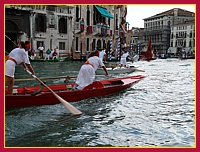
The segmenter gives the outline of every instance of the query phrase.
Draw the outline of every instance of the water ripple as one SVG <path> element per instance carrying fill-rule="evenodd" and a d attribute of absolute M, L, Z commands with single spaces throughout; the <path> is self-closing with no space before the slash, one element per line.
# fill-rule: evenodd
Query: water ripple
<path fill-rule="evenodd" d="M 80 116 L 74 116 L 69 113 L 62 104 L 46 106 L 23 108 L 14 109 L 6 111 L 6 146 L 34 147 L 55 146 L 61 147 L 86 146 L 94 146 L 98 147 L 117 146 L 133 147 L 138 146 L 177 146 L 192 147 L 195 143 L 195 94 L 194 60 L 186 60 L 182 61 L 177 59 L 157 60 L 148 62 L 142 61 L 138 62 L 140 68 L 145 70 L 145 74 L 147 77 L 127 90 L 109 96 L 97 98 L 86 99 L 72 104 L 84 113 Z M 81 63 L 72 64 L 60 63 L 52 63 L 50 64 L 59 70 L 50 72 L 46 68 L 46 71 L 36 71 L 39 76 L 47 76 L 47 71 L 49 76 L 56 75 L 70 74 L 69 68 L 73 74 L 77 74 L 79 68 Z M 39 63 L 34 63 L 34 67 L 40 67 Z M 16 85 L 27 85 L 28 82 L 21 84 L 16 83 Z M 137 72 L 129 74 L 131 75 L 142 74 Z M 36 81 L 31 85 L 38 85 Z M 49 83 L 59 83 L 50 81 Z M 69 70 L 63 71 L 64 68 Z"/>

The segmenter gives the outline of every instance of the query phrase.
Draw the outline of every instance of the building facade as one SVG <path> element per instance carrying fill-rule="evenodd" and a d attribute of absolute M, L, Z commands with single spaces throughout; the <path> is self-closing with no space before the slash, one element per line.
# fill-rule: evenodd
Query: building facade
<path fill-rule="evenodd" d="M 169 10 L 155 15 L 144 19 L 144 30 L 141 34 L 139 40 L 140 38 L 142 50 L 140 51 L 146 51 L 149 39 L 151 36 L 152 42 L 152 48 L 156 50 L 158 54 L 166 54 L 170 46 L 170 42 L 171 28 L 178 24 L 183 23 L 190 21 L 194 21 L 195 19 L 195 13 L 185 10 L 177 8 L 176 8 Z"/>
<path fill-rule="evenodd" d="M 73 59 L 85 58 L 90 51 L 106 49 L 106 55 L 107 53 L 108 60 L 115 59 L 117 58 L 117 54 L 118 52 L 116 50 L 118 46 L 118 41 L 120 38 L 120 49 L 122 44 L 122 46 L 123 46 L 125 39 L 125 32 L 127 31 L 123 31 L 121 25 L 124 29 L 125 28 L 125 24 L 124 24 L 126 16 L 126 6 L 110 5 L 76 5 L 74 11 L 74 16 L 73 20 L 74 26 L 74 39 L 72 47 L 71 54 L 73 55 Z"/>
<path fill-rule="evenodd" d="M 138 50 L 139 52 L 140 50 L 140 35 L 143 30 L 143 28 L 132 27 L 132 29 L 128 30 L 126 37 L 127 46 L 130 51 L 131 52 L 133 53 L 131 54 L 139 54 Z"/>
<path fill-rule="evenodd" d="M 49 49 L 53 49 L 58 46 L 61 53 L 68 53 L 72 45 L 72 17 L 73 19 L 72 13 L 73 6 L 65 6 L 43 5 L 8 5 L 5 9 L 5 33 L 13 42 L 17 44 L 21 41 L 29 40 L 32 44 L 32 48 L 36 50 L 40 45 L 44 46 L 45 50 Z M 5 43 L 6 49 L 8 52 L 12 50 L 14 44 L 10 40 L 6 39 Z"/>
<path fill-rule="evenodd" d="M 170 42 L 170 46 L 168 49 L 167 54 L 171 56 L 185 56 L 186 58 L 191 57 L 193 58 L 195 55 L 195 26 L 194 21 L 189 21 L 191 22 L 188 22 L 177 24 L 171 27 Z"/>
<path fill-rule="evenodd" d="M 88 53 L 94 50 L 98 50 L 105 49 L 109 60 L 113 58 L 117 58 L 122 46 L 126 43 L 126 18 L 127 10 L 126 6 L 122 5 L 5 5 L 5 33 L 8 38 L 5 38 L 5 43 L 6 51 L 10 52 L 20 41 L 24 41 L 29 40 L 32 44 L 32 48 L 38 52 L 37 48 L 41 45 L 45 47 L 45 50 L 49 49 L 53 49 L 58 46 L 61 54 L 71 54 L 73 59 L 82 59 L 86 57 Z"/>

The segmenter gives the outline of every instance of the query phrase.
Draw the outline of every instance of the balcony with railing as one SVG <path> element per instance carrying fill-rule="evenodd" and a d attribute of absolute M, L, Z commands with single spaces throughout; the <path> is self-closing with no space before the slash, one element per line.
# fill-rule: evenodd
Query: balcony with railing
<path fill-rule="evenodd" d="M 109 25 L 102 24 L 98 23 L 97 25 L 93 25 L 93 35 L 106 36 L 111 36 L 112 34 L 112 29 L 111 31 Z"/>
<path fill-rule="evenodd" d="M 167 26 L 163 25 L 161 26 L 155 26 L 144 28 L 144 31 L 157 31 L 166 30 L 170 30 L 170 26 Z"/>
<path fill-rule="evenodd" d="M 177 40 L 178 39 L 182 39 L 186 38 L 186 35 L 176 35 Z"/>

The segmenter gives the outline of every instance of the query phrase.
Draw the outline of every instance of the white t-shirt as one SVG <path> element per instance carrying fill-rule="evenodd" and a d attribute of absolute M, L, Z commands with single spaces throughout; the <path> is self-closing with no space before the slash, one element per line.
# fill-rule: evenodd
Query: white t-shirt
<path fill-rule="evenodd" d="M 92 58 L 91 56 L 88 60 L 90 64 L 91 63 L 94 67 L 95 72 L 99 66 L 105 66 L 101 60 L 98 58 L 100 57 L 94 56 Z"/>
<path fill-rule="evenodd" d="M 43 48 L 45 47 L 42 46 L 38 47 L 38 49 L 39 50 L 43 51 L 45 49 Z"/>
<path fill-rule="evenodd" d="M 94 56 L 92 57 L 91 57 L 88 59 L 89 63 L 93 65 L 93 68 L 91 65 L 87 64 L 82 65 L 82 66 L 79 72 L 76 80 L 76 84 L 78 84 L 78 87 L 77 88 L 81 90 L 85 87 L 89 85 L 90 84 L 92 84 L 95 78 L 95 71 L 97 70 L 98 66 L 104 66 L 103 62 L 98 58 L 100 57 Z"/>
<path fill-rule="evenodd" d="M 20 48 L 16 48 L 14 49 L 10 52 L 9 57 L 14 59 L 17 63 L 17 64 L 21 64 L 23 62 L 27 64 L 31 64 L 30 63 L 28 56 L 28 52 L 26 51 L 24 50 L 26 49 Z"/>
<path fill-rule="evenodd" d="M 99 55 L 99 57 L 103 62 L 103 60 L 105 53 L 106 55 L 105 50 L 102 50 Z"/>
<path fill-rule="evenodd" d="M 122 53 L 124 54 L 120 57 L 123 58 L 128 58 L 126 57 L 130 54 L 128 52 L 126 53 Z"/>
<path fill-rule="evenodd" d="M 123 53 L 123 55 L 121 57 L 120 64 L 124 65 L 125 67 L 126 65 L 126 59 L 129 54 L 128 51 L 127 53 Z"/>

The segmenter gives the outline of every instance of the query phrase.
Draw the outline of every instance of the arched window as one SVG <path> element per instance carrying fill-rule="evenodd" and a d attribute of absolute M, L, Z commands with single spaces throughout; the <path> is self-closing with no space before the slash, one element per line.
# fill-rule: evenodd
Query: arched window
<path fill-rule="evenodd" d="M 110 27 L 110 18 L 108 18 L 108 24 Z"/>
<path fill-rule="evenodd" d="M 81 18 L 81 12 L 80 14 L 81 10 L 77 4 L 76 9 L 76 22 L 80 22 L 79 21 Z M 80 5 L 80 7 L 81 7 L 81 6 Z"/>
<path fill-rule="evenodd" d="M 9 52 L 17 46 L 15 45 L 17 42 L 17 32 L 19 32 L 19 29 L 16 23 L 12 21 L 8 20 L 7 19 L 5 26 L 6 30 L 6 34 L 10 39 L 8 39 L 9 38 L 5 38 L 5 49 L 8 53 Z M 9 40 L 11 39 L 13 41 L 11 41 Z"/>
<path fill-rule="evenodd" d="M 170 47 L 173 47 L 173 41 L 171 41 L 171 43 Z"/>
<path fill-rule="evenodd" d="M 96 13 L 97 15 L 96 10 L 94 5 L 93 8 L 93 25 L 96 25 L 98 22 L 96 18 Z"/>
<path fill-rule="evenodd" d="M 192 38 L 192 32 L 190 32 L 190 38 Z"/>
<path fill-rule="evenodd" d="M 118 30 L 118 14 L 116 14 L 116 17 L 115 24 L 116 25 L 115 29 Z"/>
<path fill-rule="evenodd" d="M 6 27 L 5 25 L 6 31 L 13 32 L 18 32 L 19 30 L 19 29 L 16 23 L 12 21 L 8 20 L 6 22 Z"/>
<path fill-rule="evenodd" d="M 186 46 L 186 42 L 185 40 L 183 45 L 184 45 L 185 48 Z"/>
<path fill-rule="evenodd" d="M 168 26 L 170 26 L 171 22 L 169 20 L 168 22 Z"/>
<path fill-rule="evenodd" d="M 44 14 L 37 14 L 35 20 L 35 31 L 42 32 L 46 32 L 46 15 Z"/>
<path fill-rule="evenodd" d="M 89 27 L 90 23 L 90 10 L 88 5 L 87 7 L 87 24 Z"/>
<path fill-rule="evenodd" d="M 63 33 L 67 34 L 67 19 L 63 17 L 59 19 L 59 33 Z"/>
<path fill-rule="evenodd" d="M 106 42 L 107 41 L 103 40 L 103 48 L 106 48 Z"/>
<path fill-rule="evenodd" d="M 104 48 L 108 48 L 106 50 L 107 57 L 108 56 L 108 52 L 109 52 L 111 48 L 109 47 L 111 47 L 110 44 L 110 39 L 107 44 L 107 47 Z M 113 50 L 113 52 L 114 52 L 114 51 Z"/>
<path fill-rule="evenodd" d="M 96 39 L 93 39 L 92 46 L 92 50 L 95 50 L 96 44 Z"/>
<path fill-rule="evenodd" d="M 190 39 L 189 43 L 189 47 L 192 47 L 192 43 Z"/>
<path fill-rule="evenodd" d="M 86 51 L 89 52 L 90 50 L 90 40 L 91 39 L 87 38 L 87 43 L 86 47 L 87 47 Z"/>
<path fill-rule="evenodd" d="M 100 38 L 97 42 L 97 48 L 98 50 L 101 49 L 101 42 Z"/>

